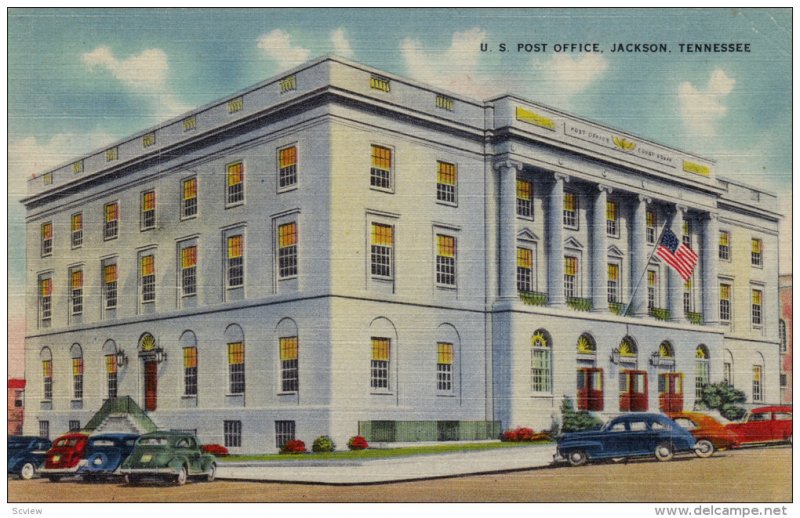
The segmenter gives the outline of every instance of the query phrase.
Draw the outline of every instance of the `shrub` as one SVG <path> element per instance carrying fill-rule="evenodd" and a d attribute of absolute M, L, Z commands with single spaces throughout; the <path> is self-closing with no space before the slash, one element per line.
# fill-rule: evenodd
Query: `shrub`
<path fill-rule="evenodd" d="M 325 435 L 319 437 L 315 439 L 312 445 L 312 452 L 332 452 L 335 450 L 336 446 L 333 440 L 329 436 Z"/>
<path fill-rule="evenodd" d="M 294 439 L 286 442 L 282 448 L 281 447 L 280 453 L 287 454 L 298 454 L 305 453 L 306 451 L 305 443 L 301 440 Z"/>
<path fill-rule="evenodd" d="M 230 454 L 227 448 L 219 444 L 205 444 L 201 446 L 201 452 L 212 454 L 216 456 L 226 456 Z"/>
<path fill-rule="evenodd" d="M 729 420 L 735 421 L 741 419 L 747 410 L 739 404 L 746 402 L 746 397 L 745 393 L 731 386 L 724 382 L 720 382 L 702 386 L 700 397 L 696 404 L 697 409 L 702 410 L 718 410 L 722 416 Z"/>
<path fill-rule="evenodd" d="M 347 445 L 350 450 L 363 450 L 368 448 L 369 446 L 365 438 L 361 436 L 352 436 L 348 441 Z"/>
<path fill-rule="evenodd" d="M 512 430 L 508 430 L 502 433 L 501 437 L 501 441 L 506 442 L 533 442 L 537 441 L 550 440 L 550 435 L 548 431 L 536 432 L 532 428 L 525 427 L 519 427 Z"/>
<path fill-rule="evenodd" d="M 589 412 L 584 410 L 580 411 L 575 411 L 571 398 L 565 397 L 562 402 L 561 406 L 562 420 L 561 432 L 572 432 L 597 429 L 602 426 L 602 421 L 598 418 Z"/>

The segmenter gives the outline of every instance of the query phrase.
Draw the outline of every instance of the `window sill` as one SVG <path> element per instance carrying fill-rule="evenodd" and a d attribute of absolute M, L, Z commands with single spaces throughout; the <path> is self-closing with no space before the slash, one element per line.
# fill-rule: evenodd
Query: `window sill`
<path fill-rule="evenodd" d="M 181 399 L 186 400 L 195 400 L 197 399 L 197 395 L 183 395 L 182 394 Z"/>
<path fill-rule="evenodd" d="M 370 190 L 390 194 L 394 194 L 394 188 L 392 187 L 388 188 L 384 188 L 371 185 L 370 186 Z"/>
<path fill-rule="evenodd" d="M 517 213 L 516 215 L 517 219 L 519 219 L 529 221 L 534 221 L 534 217 L 532 214 L 531 216 L 523 215 Z"/>
<path fill-rule="evenodd" d="M 298 393 L 298 391 L 282 391 L 277 393 L 278 396 L 296 396 Z"/>
<path fill-rule="evenodd" d="M 146 227 L 140 228 L 140 232 L 144 232 L 148 231 L 155 230 L 156 227 L 154 226 L 150 227 Z"/>
<path fill-rule="evenodd" d="M 437 205 L 441 205 L 451 207 L 457 208 L 458 206 L 458 202 L 453 202 L 442 200 L 437 199 L 436 202 Z"/>
<path fill-rule="evenodd" d="M 570 225 L 564 224 L 563 227 L 564 229 L 569 230 L 577 231 L 579 230 L 579 226 L 575 225 Z"/>
<path fill-rule="evenodd" d="M 457 286 L 452 285 L 448 285 L 436 284 L 436 288 L 440 290 L 446 291 L 455 292 L 458 290 Z"/>
<path fill-rule="evenodd" d="M 610 238 L 620 239 L 620 234 L 618 233 L 614 234 L 608 233 L 605 235 Z"/>
<path fill-rule="evenodd" d="M 225 208 L 226 210 L 229 209 L 241 206 L 242 206 L 246 203 L 243 201 L 238 201 L 240 202 L 230 203 L 226 203 Z"/>
<path fill-rule="evenodd" d="M 553 399 L 554 395 L 551 393 L 543 393 L 535 392 L 528 396 L 532 399 Z"/>
<path fill-rule="evenodd" d="M 285 281 L 294 280 L 298 279 L 299 275 L 297 274 L 293 274 L 295 275 L 291 275 L 283 277 L 278 276 L 278 281 Z"/>
<path fill-rule="evenodd" d="M 47 258 L 52 256 L 53 255 L 52 252 L 51 253 L 41 254 L 41 258 Z"/>
<path fill-rule="evenodd" d="M 180 221 L 184 221 L 188 220 L 197 219 L 198 215 L 196 214 L 188 216 L 183 215 L 180 217 Z"/>
<path fill-rule="evenodd" d="M 104 237 L 104 241 L 109 241 L 117 239 L 118 236 L 114 236 L 110 237 Z"/>
<path fill-rule="evenodd" d="M 389 391 L 371 391 L 370 393 L 371 395 L 382 396 L 390 396 L 394 395 L 394 393 Z"/>
<path fill-rule="evenodd" d="M 295 191 L 299 189 L 297 183 L 291 185 L 282 187 L 278 187 L 277 192 L 278 194 L 282 194 L 288 192 Z"/>
<path fill-rule="evenodd" d="M 455 393 L 447 392 L 441 392 L 436 394 L 437 397 L 446 398 L 455 398 L 456 396 L 456 394 Z"/>

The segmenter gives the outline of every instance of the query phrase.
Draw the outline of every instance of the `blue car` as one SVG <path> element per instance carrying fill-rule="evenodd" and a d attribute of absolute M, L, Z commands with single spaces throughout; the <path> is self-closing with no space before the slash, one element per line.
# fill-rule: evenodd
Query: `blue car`
<path fill-rule="evenodd" d="M 29 436 L 9 436 L 7 444 L 8 462 L 8 474 L 19 476 L 20 479 L 27 480 L 31 479 L 44 463 L 47 451 L 51 446 L 50 440 L 41 437 Z"/>
<path fill-rule="evenodd" d="M 105 477 L 118 475 L 120 466 L 133 450 L 136 440 L 140 435 L 125 433 L 108 433 L 91 436 L 89 439 L 84 460 L 83 459 L 77 473 L 87 481 L 93 481 Z"/>
<path fill-rule="evenodd" d="M 566 461 L 573 466 L 580 466 L 591 460 L 611 459 L 615 460 L 627 458 L 653 455 L 660 461 L 670 461 L 675 453 L 694 452 L 696 440 L 691 434 L 669 418 L 661 414 L 633 413 L 613 418 L 598 430 L 569 433 L 565 433 L 557 438 L 557 450 L 556 461 Z"/>

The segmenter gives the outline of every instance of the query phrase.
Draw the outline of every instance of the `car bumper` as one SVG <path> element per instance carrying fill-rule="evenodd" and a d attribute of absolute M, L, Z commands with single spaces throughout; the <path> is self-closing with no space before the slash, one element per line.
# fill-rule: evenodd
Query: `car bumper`
<path fill-rule="evenodd" d="M 119 471 L 120 474 L 125 475 L 141 475 L 145 476 L 150 475 L 164 475 L 169 474 L 174 475 L 177 473 L 172 468 L 166 467 L 161 468 L 121 468 Z"/>
<path fill-rule="evenodd" d="M 38 471 L 44 475 L 70 474 L 74 474 L 79 470 L 80 465 L 75 466 L 70 468 L 43 468 Z"/>

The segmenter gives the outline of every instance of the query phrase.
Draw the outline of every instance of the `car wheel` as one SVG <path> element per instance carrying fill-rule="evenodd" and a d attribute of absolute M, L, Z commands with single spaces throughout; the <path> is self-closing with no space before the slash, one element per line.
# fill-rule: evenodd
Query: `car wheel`
<path fill-rule="evenodd" d="M 714 446 L 712 442 L 706 439 L 702 439 L 696 442 L 695 449 L 695 454 L 700 458 L 707 458 L 712 456 L 715 450 Z"/>
<path fill-rule="evenodd" d="M 655 449 L 655 456 L 657 460 L 662 461 L 668 461 L 672 459 L 674 454 L 673 447 L 670 443 L 665 442 L 658 445 Z"/>
<path fill-rule="evenodd" d="M 32 463 L 28 462 L 23 465 L 20 471 L 19 478 L 22 480 L 29 480 L 34 477 L 35 471 L 35 467 Z"/>
<path fill-rule="evenodd" d="M 585 464 L 588 462 L 588 458 L 586 452 L 582 450 L 573 450 L 568 453 L 567 458 L 570 465 L 575 466 L 580 466 Z"/>
<path fill-rule="evenodd" d="M 188 478 L 188 474 L 186 466 L 182 466 L 178 473 L 175 477 L 175 485 L 182 486 L 186 484 Z"/>
<path fill-rule="evenodd" d="M 216 474 L 216 464 L 214 463 L 213 462 L 210 466 L 207 476 L 206 480 L 209 482 L 213 482 L 215 480 Z"/>

